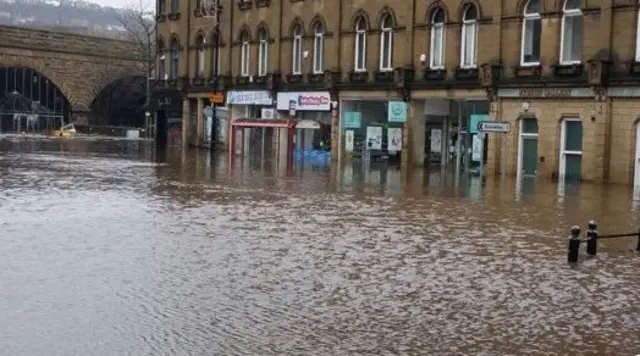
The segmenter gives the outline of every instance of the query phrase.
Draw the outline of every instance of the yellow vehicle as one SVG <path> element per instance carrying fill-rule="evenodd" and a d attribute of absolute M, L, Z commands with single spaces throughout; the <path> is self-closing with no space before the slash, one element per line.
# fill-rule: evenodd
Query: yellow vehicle
<path fill-rule="evenodd" d="M 71 137 L 76 135 L 76 130 L 74 124 L 68 124 L 63 126 L 58 130 L 52 130 L 51 134 L 52 136 L 61 137 Z"/>

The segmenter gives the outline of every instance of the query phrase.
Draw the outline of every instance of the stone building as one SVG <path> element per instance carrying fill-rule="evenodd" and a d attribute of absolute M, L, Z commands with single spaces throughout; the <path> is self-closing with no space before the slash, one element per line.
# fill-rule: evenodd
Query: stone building
<path fill-rule="evenodd" d="M 640 49 L 638 43 L 638 3 L 625 0 L 528 0 L 508 1 L 470 0 L 385 1 L 361 0 L 265 0 L 221 1 L 220 33 L 215 37 L 213 20 L 198 16 L 196 1 L 176 0 L 161 6 L 158 25 L 159 43 L 165 46 L 159 60 L 169 86 L 179 87 L 185 95 L 183 129 L 201 137 L 204 107 L 214 90 L 225 91 L 231 121 L 271 118 L 294 121 L 305 129 L 311 120 L 330 128 L 332 160 L 345 161 L 367 155 L 398 156 L 405 167 L 441 165 L 470 170 L 483 167 L 490 173 L 640 184 L 640 103 Z M 477 125 L 482 121 L 497 121 L 499 125 Z M 215 64 L 220 66 L 219 76 L 212 75 Z M 307 134 L 296 135 L 296 143 Z M 211 46 L 219 38 L 219 46 Z"/>

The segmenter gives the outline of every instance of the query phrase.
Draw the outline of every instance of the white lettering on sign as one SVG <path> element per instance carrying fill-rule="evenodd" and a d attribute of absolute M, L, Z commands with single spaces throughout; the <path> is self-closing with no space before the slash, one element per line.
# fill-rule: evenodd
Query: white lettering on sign
<path fill-rule="evenodd" d="M 300 95 L 298 98 L 298 106 L 315 106 L 328 105 L 330 102 L 330 98 L 327 96 L 312 96 Z"/>
<path fill-rule="evenodd" d="M 296 104 L 295 110 L 300 111 L 331 111 L 331 97 L 329 92 L 281 92 L 277 94 L 277 110 L 289 110 L 291 101 L 295 102 Z"/>
<path fill-rule="evenodd" d="M 477 128 L 479 132 L 492 133 L 506 133 L 510 132 L 510 122 L 496 122 L 480 121 Z"/>

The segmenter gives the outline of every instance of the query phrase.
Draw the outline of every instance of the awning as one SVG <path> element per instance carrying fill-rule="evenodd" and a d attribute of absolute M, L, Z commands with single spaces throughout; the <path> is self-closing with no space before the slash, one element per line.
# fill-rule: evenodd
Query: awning
<path fill-rule="evenodd" d="M 283 128 L 296 128 L 296 122 L 292 120 L 276 120 L 254 119 L 235 119 L 231 124 L 231 126 L 236 127 L 260 127 Z"/>

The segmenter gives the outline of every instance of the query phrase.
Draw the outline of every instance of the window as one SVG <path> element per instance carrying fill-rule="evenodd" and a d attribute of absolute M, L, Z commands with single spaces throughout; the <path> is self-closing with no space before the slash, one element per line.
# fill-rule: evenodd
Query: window
<path fill-rule="evenodd" d="M 461 38 L 462 36 L 461 47 L 461 68 L 472 68 L 476 67 L 477 39 L 477 34 L 478 30 L 477 21 L 478 13 L 476 7 L 470 3 L 465 10 L 463 16 L 463 20 Z"/>
<path fill-rule="evenodd" d="M 196 42 L 197 51 L 196 60 L 196 77 L 201 78 L 204 76 L 205 64 L 205 39 L 203 35 L 198 35 Z"/>
<path fill-rule="evenodd" d="M 636 49 L 635 60 L 636 62 L 640 62 L 640 11 L 638 11 L 637 17 L 638 23 L 637 21 L 636 36 Z"/>
<path fill-rule="evenodd" d="M 264 28 L 259 30 L 259 47 L 258 70 L 258 76 L 264 76 L 267 74 L 268 62 L 268 38 L 266 30 Z"/>
<path fill-rule="evenodd" d="M 171 0 L 171 13 L 175 14 L 179 13 L 179 0 Z"/>
<path fill-rule="evenodd" d="M 560 173 L 559 175 L 562 180 L 579 181 L 581 176 L 581 165 L 583 150 L 583 129 L 581 120 L 576 118 L 569 118 L 562 121 L 561 137 L 560 164 Z"/>
<path fill-rule="evenodd" d="M 392 59 L 393 45 L 392 41 L 393 33 L 393 22 L 391 16 L 387 14 L 383 18 L 381 22 L 380 54 L 380 71 L 388 71 L 392 70 Z"/>
<path fill-rule="evenodd" d="M 241 76 L 245 77 L 249 76 L 249 68 L 250 46 L 248 33 L 244 32 L 241 38 Z"/>
<path fill-rule="evenodd" d="M 157 78 L 160 80 L 166 79 L 165 58 L 165 53 L 166 49 L 164 43 L 160 38 L 157 45 L 158 49 L 158 63 Z"/>
<path fill-rule="evenodd" d="M 361 17 L 357 20 L 355 28 L 356 32 L 355 37 L 355 59 L 354 67 L 356 72 L 366 72 L 366 48 L 367 30 L 367 26 L 364 18 Z"/>
<path fill-rule="evenodd" d="M 172 79 L 176 79 L 178 76 L 179 53 L 179 44 L 177 39 L 173 37 L 171 44 L 171 55 L 170 72 L 169 77 Z"/>
<path fill-rule="evenodd" d="M 560 64 L 575 64 L 581 62 L 582 30 L 582 13 L 580 9 L 580 0 L 565 0 L 563 11 L 562 23 Z"/>
<path fill-rule="evenodd" d="M 157 8 L 158 15 L 163 14 L 166 12 L 166 0 L 159 0 L 158 3 L 158 10 Z"/>
<path fill-rule="evenodd" d="M 292 59 L 292 74 L 302 74 L 302 30 L 300 25 L 296 25 L 294 28 L 293 33 Z"/>
<path fill-rule="evenodd" d="M 524 17 L 522 30 L 521 51 L 521 65 L 539 65 L 540 61 L 541 39 L 541 29 L 540 0 L 529 0 L 524 10 Z"/>
<path fill-rule="evenodd" d="M 432 20 L 430 52 L 430 68 L 435 69 L 444 69 L 444 35 L 445 13 L 440 7 L 433 12 Z"/>
<path fill-rule="evenodd" d="M 322 23 L 317 23 L 314 28 L 314 42 L 313 65 L 313 73 L 318 74 L 323 72 L 324 43 L 324 29 Z"/>
<path fill-rule="evenodd" d="M 220 48 L 219 35 L 215 32 L 212 37 L 211 56 L 211 69 L 212 77 L 214 77 L 218 75 L 220 68 Z"/>

